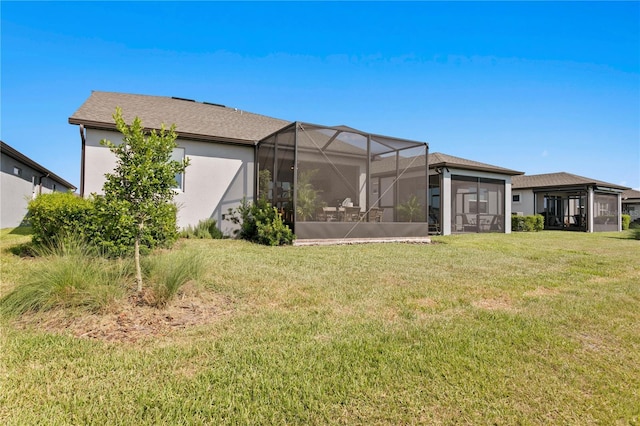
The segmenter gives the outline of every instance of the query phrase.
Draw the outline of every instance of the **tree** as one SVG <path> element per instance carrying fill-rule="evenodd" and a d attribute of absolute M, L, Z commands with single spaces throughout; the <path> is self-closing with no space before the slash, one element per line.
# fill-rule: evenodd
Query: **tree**
<path fill-rule="evenodd" d="M 105 175 L 106 181 L 103 187 L 105 202 L 111 205 L 116 205 L 125 217 L 129 232 L 134 236 L 134 258 L 136 270 L 136 280 L 138 292 L 142 291 L 142 276 L 140 264 L 140 243 L 146 226 L 158 216 L 158 212 L 176 211 L 172 207 L 176 184 L 176 175 L 183 173 L 188 164 L 188 158 L 181 162 L 171 160 L 173 150 L 177 145 L 175 141 L 177 137 L 174 124 L 168 130 L 163 123 L 159 131 L 153 130 L 149 132 L 145 130 L 140 119 L 137 116 L 129 127 L 122 118 L 122 110 L 118 107 L 113 117 L 117 128 L 123 135 L 123 143 L 115 144 L 105 139 L 100 141 L 101 145 L 108 147 L 116 156 L 117 162 L 114 171 Z"/>

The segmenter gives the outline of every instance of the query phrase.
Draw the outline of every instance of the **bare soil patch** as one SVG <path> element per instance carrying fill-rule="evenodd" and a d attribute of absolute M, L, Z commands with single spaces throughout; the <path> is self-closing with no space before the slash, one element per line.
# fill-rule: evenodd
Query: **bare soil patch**
<path fill-rule="evenodd" d="M 108 312 L 98 313 L 83 313 L 61 309 L 43 313 L 22 315 L 14 324 L 20 329 L 35 328 L 53 333 L 65 334 L 80 338 L 94 339 L 103 341 L 132 343 L 142 340 L 164 337 L 177 330 L 209 324 L 213 323 L 231 314 L 233 310 L 231 301 L 227 298 L 208 291 L 197 291 L 187 284 L 172 302 L 161 308 L 150 306 L 135 294 L 111 307 Z"/>
<path fill-rule="evenodd" d="M 490 299 L 484 299 L 473 301 L 472 305 L 477 308 L 488 310 L 516 311 L 511 302 L 508 298 L 492 298 Z"/>

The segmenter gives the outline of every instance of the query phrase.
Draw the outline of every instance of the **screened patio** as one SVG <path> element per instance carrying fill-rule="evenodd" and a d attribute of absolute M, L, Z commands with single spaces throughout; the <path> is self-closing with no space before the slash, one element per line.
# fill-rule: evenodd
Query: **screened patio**
<path fill-rule="evenodd" d="M 257 148 L 258 178 L 256 196 L 267 200 L 282 213 L 286 223 L 292 227 L 298 239 L 398 238 L 428 236 L 429 230 L 427 219 L 429 209 L 427 197 L 428 151 L 427 143 L 376 135 L 343 126 L 332 127 L 296 122 L 259 141 Z"/>

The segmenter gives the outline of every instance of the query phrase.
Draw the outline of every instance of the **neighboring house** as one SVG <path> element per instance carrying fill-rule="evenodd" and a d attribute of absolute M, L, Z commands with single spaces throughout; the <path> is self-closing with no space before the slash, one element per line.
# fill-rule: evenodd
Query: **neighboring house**
<path fill-rule="evenodd" d="M 527 215 L 540 214 L 545 217 L 544 224 L 545 229 L 556 230 L 572 230 L 589 232 L 608 231 L 621 231 L 622 192 L 630 188 L 563 172 L 546 174 L 517 176 L 512 179 L 512 211 L 517 214 Z"/>
<path fill-rule="evenodd" d="M 622 213 L 630 215 L 632 222 L 636 221 L 640 222 L 640 191 L 635 190 L 631 189 L 627 189 L 622 192 Z"/>
<path fill-rule="evenodd" d="M 1 197 L 0 212 L 0 228 L 10 228 L 19 226 L 24 223 L 24 219 L 27 214 L 27 206 L 29 201 L 42 193 L 75 191 L 76 187 L 44 167 L 19 152 L 4 142 L 0 140 L 0 155 L 1 159 L 0 172 L 0 189 Z"/>
<path fill-rule="evenodd" d="M 190 158 L 190 165 L 178 180 L 176 200 L 179 207 L 178 226 L 192 225 L 205 218 L 215 218 L 224 233 L 230 233 L 234 225 L 225 219 L 228 209 L 235 207 L 245 198 L 252 201 L 259 193 L 279 209 L 300 239 L 425 236 L 434 232 L 445 234 L 460 232 L 510 232 L 511 177 L 523 173 L 443 154 L 428 154 L 427 143 L 371 134 L 344 126 L 324 126 L 280 120 L 214 104 L 169 97 L 138 95 L 95 91 L 69 119 L 69 123 L 79 125 L 82 145 L 81 176 L 81 196 L 101 192 L 105 174 L 114 169 L 115 157 L 99 141 L 106 138 L 117 144 L 122 140 L 112 117 L 116 107 L 121 107 L 127 124 L 137 115 L 148 129 L 158 129 L 161 124 L 176 124 L 178 148 L 174 152 L 175 159 Z"/>

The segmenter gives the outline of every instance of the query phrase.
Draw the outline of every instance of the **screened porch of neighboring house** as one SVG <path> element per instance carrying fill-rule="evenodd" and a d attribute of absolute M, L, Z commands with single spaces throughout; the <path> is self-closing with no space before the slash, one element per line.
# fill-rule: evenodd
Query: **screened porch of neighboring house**
<path fill-rule="evenodd" d="M 343 126 L 332 127 L 296 122 L 259 141 L 257 149 L 258 186 L 256 196 L 267 200 L 280 211 L 299 239 L 399 238 L 428 236 L 427 163 L 428 143 L 371 134 Z M 413 167 L 418 162 L 422 167 Z"/>
<path fill-rule="evenodd" d="M 595 232 L 604 231 L 618 231 L 620 214 L 618 204 L 619 194 L 596 190 L 591 193 L 593 197 L 593 203 L 589 203 L 590 193 L 588 189 L 568 189 L 564 190 L 536 192 L 536 202 L 539 207 L 540 214 L 544 215 L 544 228 L 550 230 L 558 230 L 589 231 Z M 593 209 L 589 209 L 589 204 L 593 204 Z M 593 229 L 590 229 L 590 223 L 593 223 Z"/>

